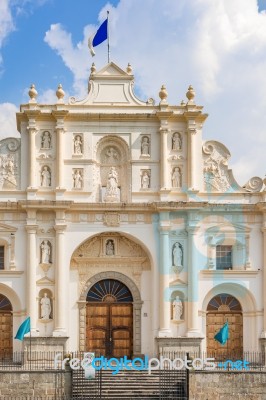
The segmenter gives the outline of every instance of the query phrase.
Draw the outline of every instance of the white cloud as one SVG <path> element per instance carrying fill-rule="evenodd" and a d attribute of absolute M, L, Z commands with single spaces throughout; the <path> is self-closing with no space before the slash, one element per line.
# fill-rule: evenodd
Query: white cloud
<path fill-rule="evenodd" d="M 18 109 L 14 104 L 10 103 L 3 103 L 1 104 L 0 105 L 0 140 L 7 137 L 18 137 L 21 135 L 17 132 L 16 123 L 16 114 L 19 110 Z"/>
<path fill-rule="evenodd" d="M 204 106 L 209 115 L 204 132 L 204 138 L 220 140 L 228 147 L 232 155 L 231 165 L 235 166 L 235 177 L 241 184 L 248 180 L 252 174 L 263 176 L 265 171 L 264 151 L 257 151 L 258 147 L 266 149 L 266 98 L 265 94 L 266 80 L 266 14 L 258 11 L 257 0 L 196 0 L 192 1 L 180 0 L 175 2 L 171 0 L 121 0 L 116 8 L 107 4 L 100 12 L 100 22 L 105 18 L 107 7 L 110 11 L 110 27 L 111 59 L 122 67 L 126 67 L 127 63 L 131 61 L 139 94 L 144 98 L 155 97 L 158 101 L 158 93 L 162 83 L 166 84 L 169 95 L 169 102 L 177 104 L 184 98 L 188 85 L 192 83 L 197 93 L 196 101 Z M 70 35 L 60 24 L 55 24 L 46 32 L 45 41 L 61 56 L 64 63 L 73 73 L 75 94 L 85 95 L 91 62 L 95 62 L 98 69 L 106 64 L 107 54 L 106 43 L 96 48 L 96 57 L 92 60 L 87 49 L 87 39 L 98 27 L 90 25 L 84 28 L 84 39 L 75 46 Z"/>
<path fill-rule="evenodd" d="M 8 0 L 1 0 L 0 3 L 0 47 L 2 47 L 4 39 L 8 36 L 8 34 L 14 30 L 14 25 L 11 13 L 10 6 L 10 1 Z"/>

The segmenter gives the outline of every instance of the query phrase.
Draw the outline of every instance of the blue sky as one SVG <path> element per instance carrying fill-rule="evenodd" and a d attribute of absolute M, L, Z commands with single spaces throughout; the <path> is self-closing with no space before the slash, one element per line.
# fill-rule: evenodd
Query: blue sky
<path fill-rule="evenodd" d="M 85 97 L 90 66 L 93 60 L 98 69 L 106 64 L 107 56 L 106 43 L 96 48 L 96 56 L 92 59 L 87 47 L 87 39 L 105 17 L 107 8 L 110 12 L 111 59 L 123 68 L 131 61 L 135 77 L 136 91 L 144 100 L 153 96 L 158 103 L 158 93 L 162 84 L 166 85 L 169 95 L 169 102 L 179 104 L 184 97 L 188 86 L 192 84 L 196 91 L 196 100 L 209 115 L 204 131 L 204 139 L 215 139 L 224 143 L 231 150 L 232 158 L 230 164 L 239 183 L 243 184 L 253 175 L 264 176 L 266 171 L 265 159 L 266 139 L 266 13 L 266 0 L 156 0 L 113 0 L 108 3 L 102 0 L 0 0 L 0 138 L 15 134 L 15 112 L 19 104 L 28 100 L 27 92 L 30 84 L 35 83 L 41 102 L 54 102 L 56 86 L 61 82 L 67 94 Z"/>

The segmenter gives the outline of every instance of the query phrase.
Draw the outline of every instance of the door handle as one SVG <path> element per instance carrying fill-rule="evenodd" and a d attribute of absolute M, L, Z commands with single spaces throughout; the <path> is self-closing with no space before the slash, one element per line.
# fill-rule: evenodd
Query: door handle
<path fill-rule="evenodd" d="M 112 340 L 111 336 L 109 339 L 110 343 Z"/>

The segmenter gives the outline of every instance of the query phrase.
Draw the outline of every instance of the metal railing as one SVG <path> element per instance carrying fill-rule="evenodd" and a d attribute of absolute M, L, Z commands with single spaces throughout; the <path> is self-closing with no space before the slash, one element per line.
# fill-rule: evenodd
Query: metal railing
<path fill-rule="evenodd" d="M 265 354 L 260 352 L 253 351 L 237 352 L 225 352 L 221 354 L 206 352 L 189 352 L 188 357 L 186 352 L 168 351 L 163 351 L 159 355 L 172 361 L 178 359 L 185 360 L 186 356 L 191 362 L 188 363 L 188 367 L 192 365 L 192 361 L 195 360 L 194 365 L 197 367 L 192 369 L 194 370 L 197 369 L 205 371 L 210 371 L 209 366 L 209 362 L 205 359 L 212 358 L 216 368 L 212 368 L 211 371 L 247 371 L 266 371 L 266 365 Z M 165 362 L 165 365 L 167 369 L 167 362 Z M 201 359 L 197 360 L 194 359 Z"/>

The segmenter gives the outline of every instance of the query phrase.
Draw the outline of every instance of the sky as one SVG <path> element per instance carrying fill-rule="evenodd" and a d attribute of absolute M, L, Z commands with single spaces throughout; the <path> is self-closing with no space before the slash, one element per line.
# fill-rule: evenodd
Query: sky
<path fill-rule="evenodd" d="M 56 102 L 55 91 L 60 82 L 63 86 L 67 96 L 75 96 L 80 99 L 85 98 L 91 65 L 94 61 L 98 71 L 107 63 L 107 46 L 105 42 L 96 48 L 96 56 L 92 58 L 87 47 L 88 37 L 95 32 L 109 10 L 109 23 L 111 60 L 123 68 L 130 62 L 135 76 L 135 93 L 144 100 L 153 97 L 158 105 L 159 99 L 158 93 L 163 83 L 167 87 L 169 104 L 179 104 L 184 98 L 188 87 L 191 83 L 196 93 L 195 103 L 204 106 L 204 112 L 210 114 L 203 128 L 203 140 L 217 140 L 225 144 L 231 154 L 229 164 L 238 183 L 243 185 L 253 176 L 264 177 L 266 172 L 266 14 L 266 0 L 112 0 L 108 1 L 98 0 L 0 0 L 0 138 L 17 135 L 15 114 L 20 104 L 28 102 L 28 89 L 33 82 L 38 92 L 38 102 L 51 103 Z"/>

